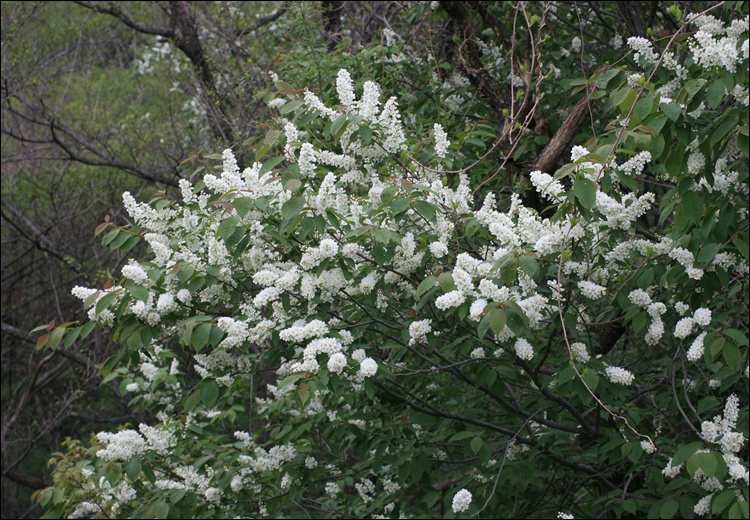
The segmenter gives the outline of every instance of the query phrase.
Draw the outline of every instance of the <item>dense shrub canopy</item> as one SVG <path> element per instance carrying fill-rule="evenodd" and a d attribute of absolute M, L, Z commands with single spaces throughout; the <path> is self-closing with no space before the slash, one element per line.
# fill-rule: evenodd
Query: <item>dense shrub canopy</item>
<path fill-rule="evenodd" d="M 148 412 L 151 421 L 98 432 L 86 443 L 71 439 L 55 460 L 54 485 L 36 494 L 48 517 L 443 517 L 748 516 L 748 19 L 746 2 L 708 6 L 705 12 L 659 11 L 658 27 L 627 39 L 613 30 L 598 5 L 423 2 L 404 6 L 404 21 L 381 29 L 375 43 L 352 41 L 359 33 L 339 33 L 324 49 L 300 48 L 268 74 L 266 88 L 256 94 L 272 115 L 250 137 L 196 158 L 202 166 L 178 181 L 179 193 L 158 193 L 150 200 L 123 193 L 129 224 L 106 221 L 95 230 L 111 250 L 138 251 L 103 287 L 74 287 L 91 321 L 41 327 L 44 348 L 72 345 L 102 327 L 119 349 L 101 368 L 105 383 L 116 381 L 132 407 Z M 442 24 L 441 42 L 404 38 L 416 23 Z"/>

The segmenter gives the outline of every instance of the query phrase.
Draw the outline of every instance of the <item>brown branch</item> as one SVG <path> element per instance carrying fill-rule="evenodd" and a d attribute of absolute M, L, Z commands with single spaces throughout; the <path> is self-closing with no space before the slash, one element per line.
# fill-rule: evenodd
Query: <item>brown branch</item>
<path fill-rule="evenodd" d="M 41 489 L 52 486 L 53 484 L 52 480 L 37 476 L 27 474 L 16 471 L 10 471 L 2 474 L 3 477 L 17 483 L 33 489 Z"/>
<path fill-rule="evenodd" d="M 116 7 L 114 2 L 108 2 L 109 7 L 104 7 L 100 4 L 96 4 L 80 1 L 75 1 L 79 5 L 102 14 L 106 14 L 115 17 L 129 27 L 136 31 L 141 33 L 170 38 L 174 36 L 171 30 L 161 27 L 153 27 L 141 25 L 130 19 L 126 14 Z"/>
<path fill-rule="evenodd" d="M 226 107 L 218 93 L 212 69 L 206 56 L 199 34 L 199 25 L 193 13 L 193 9 L 189 2 L 181 1 L 173 1 L 168 4 L 171 16 L 171 35 L 175 45 L 185 54 L 190 61 L 207 95 L 206 104 L 210 115 L 209 122 L 214 137 L 218 140 L 223 140 L 229 142 L 233 141 L 233 131 L 228 121 Z"/>
<path fill-rule="evenodd" d="M 589 96 L 592 90 L 588 89 L 567 117 L 564 122 L 554 135 L 537 160 L 532 169 L 544 172 L 551 172 L 577 133 L 589 114 Z"/>
<path fill-rule="evenodd" d="M 289 2 L 272 14 L 258 19 L 254 27 L 248 27 L 241 29 L 236 30 L 235 35 L 238 38 L 244 36 L 261 27 L 266 24 L 271 23 L 275 21 L 282 16 L 288 11 L 289 7 Z"/>

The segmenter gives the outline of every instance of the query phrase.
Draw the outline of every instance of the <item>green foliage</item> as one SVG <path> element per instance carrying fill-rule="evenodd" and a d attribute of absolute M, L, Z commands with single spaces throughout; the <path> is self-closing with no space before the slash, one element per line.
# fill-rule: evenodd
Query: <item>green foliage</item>
<path fill-rule="evenodd" d="M 132 517 L 333 517 L 474 515 L 555 517 L 560 512 L 583 516 L 692 517 L 696 515 L 747 516 L 748 358 L 748 167 L 747 58 L 741 54 L 748 30 L 739 31 L 737 67 L 701 62 L 702 44 L 681 38 L 690 28 L 673 8 L 675 38 L 660 41 L 662 58 L 652 58 L 635 42 L 639 60 L 617 62 L 625 50 L 593 44 L 617 37 L 603 28 L 595 38 L 551 23 L 552 12 L 495 4 L 482 17 L 483 59 L 493 61 L 495 80 L 521 73 L 505 117 L 477 98 L 474 85 L 436 55 L 408 61 L 415 49 L 392 39 L 348 53 L 332 53 L 317 39 L 288 57 L 282 78 L 257 96 L 279 107 L 279 113 L 254 140 L 256 163 L 241 172 L 231 150 L 205 158 L 212 172 L 195 184 L 181 182 L 182 197 L 138 204 L 128 192 L 124 199 L 134 227 L 99 228 L 104 246 L 127 252 L 134 237 L 149 242 L 149 257 L 126 264 L 119 279 L 105 290 L 75 289 L 93 320 L 82 327 L 48 325 L 39 349 L 89 334 L 95 323 L 106 328 L 120 349 L 101 369 L 106 381 L 119 380 L 133 407 L 151 412 L 155 424 L 96 434 L 87 450 L 75 441 L 56 460 L 55 485 L 37 494 L 49 517 L 77 515 Z M 523 171 L 550 141 L 513 116 L 530 85 L 543 110 L 571 109 L 570 92 L 587 93 L 599 109 L 575 139 L 571 159 L 550 173 Z M 522 172 L 548 206 L 526 204 L 509 183 L 494 177 Z M 408 11 L 407 24 L 444 22 L 448 13 L 422 2 Z M 717 13 L 725 25 L 747 16 L 746 3 Z M 529 37 L 488 21 L 521 17 Z M 445 158 L 438 151 L 436 123 L 444 124 L 450 141 Z M 520 59 L 527 44 L 532 57 L 556 64 L 546 71 Z M 568 4 L 557 6 L 553 17 L 567 20 L 580 15 Z M 470 506 L 452 500 L 461 488 L 472 492 Z M 555 68 L 577 79 L 554 84 Z M 373 94 L 378 90 L 400 95 L 388 102 Z M 401 81 L 437 88 L 406 89 Z M 316 84 L 316 95 L 297 89 Z"/>

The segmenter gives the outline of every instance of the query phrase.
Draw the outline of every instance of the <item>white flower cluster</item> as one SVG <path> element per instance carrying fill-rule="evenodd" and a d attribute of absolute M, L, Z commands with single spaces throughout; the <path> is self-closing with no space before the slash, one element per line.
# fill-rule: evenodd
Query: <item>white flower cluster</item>
<path fill-rule="evenodd" d="M 722 67 L 733 74 L 736 70 L 738 64 L 748 60 L 747 38 L 743 44 L 742 52 L 738 52 L 738 44 L 741 37 L 748 32 L 748 16 L 740 20 L 733 20 L 730 27 L 725 29 L 722 23 L 712 16 L 707 15 L 693 20 L 700 28 L 688 42 L 696 64 L 706 69 L 714 67 Z M 724 32 L 726 36 L 719 38 Z"/>
<path fill-rule="evenodd" d="M 118 460 L 127 461 L 144 453 L 147 449 L 147 442 L 136 430 L 123 430 L 116 433 L 100 432 L 97 435 L 97 439 L 107 447 L 97 451 L 96 456 L 108 461 Z"/>
<path fill-rule="evenodd" d="M 631 176 L 640 175 L 647 164 L 651 161 L 652 157 L 650 151 L 642 151 L 618 167 L 625 175 Z"/>
<path fill-rule="evenodd" d="M 148 279 L 147 273 L 145 271 L 140 265 L 131 260 L 130 262 L 122 268 L 122 272 L 123 276 L 135 282 L 135 283 L 143 285 Z"/>
<path fill-rule="evenodd" d="M 701 269 L 693 267 L 694 257 L 692 253 L 686 249 L 680 247 L 676 247 L 669 252 L 669 256 L 677 261 L 684 267 L 688 277 L 694 280 L 699 280 L 703 277 L 704 271 Z"/>
<path fill-rule="evenodd" d="M 452 502 L 452 508 L 454 513 L 458 513 L 467 511 L 472 501 L 472 493 L 465 489 L 460 489 L 454 496 Z"/>
<path fill-rule="evenodd" d="M 540 194 L 553 201 L 561 201 L 565 192 L 565 189 L 560 182 L 549 175 L 538 170 L 537 170 L 530 173 L 530 180 L 534 187 Z"/>
<path fill-rule="evenodd" d="M 580 342 L 575 342 L 570 345 L 571 349 L 571 352 L 575 355 L 575 359 L 579 360 L 583 363 L 587 363 L 590 359 L 590 356 L 588 352 L 585 344 Z"/>
<path fill-rule="evenodd" d="M 598 299 L 602 297 L 606 292 L 606 288 L 597 284 L 593 282 L 584 280 L 578 282 L 578 286 L 582 294 L 588 298 L 593 299 Z"/>
<path fill-rule="evenodd" d="M 432 331 L 431 322 L 430 318 L 424 320 L 416 321 L 410 324 L 409 329 L 410 340 L 409 343 L 411 345 L 417 343 L 426 338 L 426 335 Z"/>
<path fill-rule="evenodd" d="M 445 158 L 450 142 L 447 137 L 447 135 L 443 128 L 439 123 L 435 123 L 433 128 L 433 132 L 435 140 L 435 152 L 437 156 L 441 158 Z"/>
<path fill-rule="evenodd" d="M 369 357 L 362 360 L 360 364 L 360 368 L 359 373 L 363 377 L 370 377 L 374 376 L 377 372 L 378 367 L 377 366 L 377 362 Z"/>
<path fill-rule="evenodd" d="M 532 346 L 526 339 L 522 338 L 518 338 L 514 346 L 516 354 L 519 358 L 526 360 L 531 360 L 534 356 L 534 351 Z"/>
<path fill-rule="evenodd" d="M 651 42 L 645 38 L 641 37 L 630 37 L 627 41 L 628 46 L 635 51 L 634 58 L 637 62 L 642 60 L 645 65 L 656 63 L 658 59 L 658 56 L 654 50 Z"/>
<path fill-rule="evenodd" d="M 633 373 L 623 368 L 614 366 L 607 366 L 605 369 L 608 379 L 613 383 L 623 385 L 631 385 L 635 377 Z"/>

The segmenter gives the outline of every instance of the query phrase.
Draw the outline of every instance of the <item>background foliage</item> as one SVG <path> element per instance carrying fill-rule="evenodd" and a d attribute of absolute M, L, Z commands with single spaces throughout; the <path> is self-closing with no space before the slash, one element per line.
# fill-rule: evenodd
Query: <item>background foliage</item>
<path fill-rule="evenodd" d="M 696 516 L 747 517 L 748 358 L 748 226 L 747 3 L 296 2 L 54 3 L 2 2 L 2 289 L 3 515 L 45 516 L 418 516 Z M 270 290 L 294 266 L 313 278 L 293 280 L 281 294 Z M 371 80 L 383 90 L 379 108 L 369 111 L 363 97 Z M 127 191 L 154 208 L 122 210 L 121 194 Z M 389 97 L 396 96 L 402 121 L 378 116 Z M 341 69 L 348 70 L 358 102 L 346 104 Z M 460 488 L 474 495 L 466 511 L 453 500 Z M 330 344 L 341 348 L 347 369 L 331 363 Z M 319 371 L 303 350 L 319 344 Z M 313 111 L 305 87 L 324 102 Z M 371 377 L 362 358 L 378 362 Z"/>

